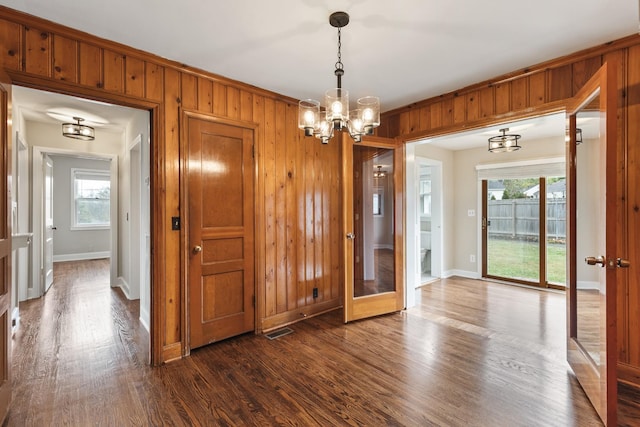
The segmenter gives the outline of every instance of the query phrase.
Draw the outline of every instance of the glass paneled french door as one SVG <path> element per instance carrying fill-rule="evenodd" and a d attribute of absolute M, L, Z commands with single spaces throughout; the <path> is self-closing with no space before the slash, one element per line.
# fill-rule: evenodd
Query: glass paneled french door
<path fill-rule="evenodd" d="M 503 280 L 545 287 L 553 287 L 564 288 L 566 281 L 566 181 L 564 177 L 521 178 L 501 178 L 485 179 L 482 184 L 483 194 L 483 277 L 495 278 Z"/>

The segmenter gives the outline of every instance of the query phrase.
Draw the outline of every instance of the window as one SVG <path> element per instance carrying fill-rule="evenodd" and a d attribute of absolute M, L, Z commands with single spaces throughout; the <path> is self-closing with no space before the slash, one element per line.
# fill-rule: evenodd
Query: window
<path fill-rule="evenodd" d="M 110 225 L 110 173 L 107 171 L 95 170 L 77 169 L 73 168 L 71 171 L 72 193 L 72 229 L 103 228 L 108 228 Z"/>
<path fill-rule="evenodd" d="M 383 216 L 384 214 L 383 203 L 383 189 L 380 187 L 376 187 L 375 189 L 374 187 L 373 198 L 373 215 L 376 216 Z"/>

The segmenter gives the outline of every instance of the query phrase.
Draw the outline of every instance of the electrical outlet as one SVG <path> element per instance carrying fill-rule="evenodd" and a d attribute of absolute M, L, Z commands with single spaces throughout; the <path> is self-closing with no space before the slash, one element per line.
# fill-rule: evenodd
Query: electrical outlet
<path fill-rule="evenodd" d="M 468 212 L 468 217 L 474 217 L 475 215 L 475 210 L 473 209 L 469 209 Z"/>
<path fill-rule="evenodd" d="M 476 258 L 475 255 L 471 254 L 469 258 L 471 263 L 475 263 L 476 262 Z"/>
<path fill-rule="evenodd" d="M 318 289 L 319 288 L 315 287 L 313 289 L 313 299 L 318 298 Z"/>

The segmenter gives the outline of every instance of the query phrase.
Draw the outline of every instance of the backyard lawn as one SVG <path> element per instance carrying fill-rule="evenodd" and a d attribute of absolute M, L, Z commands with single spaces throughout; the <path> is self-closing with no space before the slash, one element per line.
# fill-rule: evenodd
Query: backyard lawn
<path fill-rule="evenodd" d="M 517 240 L 490 238 L 488 242 L 488 274 L 494 276 L 507 277 L 526 280 L 538 281 L 539 271 L 539 251 L 538 242 L 532 242 Z M 565 258 L 566 250 L 564 244 L 551 243 L 547 245 L 547 282 L 564 286 L 566 281 L 565 274 L 566 263 Z"/>

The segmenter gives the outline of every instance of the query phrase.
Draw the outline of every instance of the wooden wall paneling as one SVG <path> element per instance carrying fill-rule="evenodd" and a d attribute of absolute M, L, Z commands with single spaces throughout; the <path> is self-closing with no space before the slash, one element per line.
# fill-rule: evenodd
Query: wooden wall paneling
<path fill-rule="evenodd" d="M 182 109 L 183 108 L 191 110 L 196 110 L 198 107 L 198 78 L 191 74 L 182 72 L 181 75 L 181 97 L 180 95 Z"/>
<path fill-rule="evenodd" d="M 419 108 L 420 114 L 420 130 L 423 131 L 429 130 L 431 128 L 430 117 L 430 107 L 428 106 L 424 106 Z"/>
<path fill-rule="evenodd" d="M 442 102 L 436 102 L 430 105 L 430 109 L 431 117 L 430 116 L 431 129 L 439 129 L 442 125 L 442 108 L 443 110 Z"/>
<path fill-rule="evenodd" d="M 626 134 L 627 162 L 627 215 L 628 257 L 632 264 L 628 271 L 628 296 L 627 300 L 629 317 L 627 326 L 629 331 L 628 340 L 628 363 L 640 369 L 640 322 L 640 269 L 640 243 L 637 238 L 640 234 L 640 146 L 638 139 L 640 132 L 640 66 L 640 44 L 628 49 L 626 83 L 626 122 L 627 130 Z"/>
<path fill-rule="evenodd" d="M 297 242 L 298 221 L 297 200 L 296 194 L 297 188 L 296 184 L 297 180 L 297 163 L 300 146 L 299 136 L 301 132 L 297 127 L 297 105 L 291 104 L 286 104 L 284 145 L 286 149 L 284 158 L 286 162 L 283 179 L 285 183 L 285 209 L 283 213 L 285 230 L 286 285 L 287 308 L 291 310 L 298 308 L 298 297 L 297 293 L 298 289 L 298 270 L 297 266 L 299 262 Z"/>
<path fill-rule="evenodd" d="M 227 94 L 226 89 L 226 85 L 217 81 L 214 81 L 213 86 L 213 113 L 218 116 L 227 116 L 226 108 L 227 104 L 226 98 Z"/>
<path fill-rule="evenodd" d="M 315 158 L 320 144 L 314 139 L 309 141 L 305 145 L 304 167 L 305 171 L 305 183 L 303 192 L 305 199 L 304 213 L 305 221 L 305 228 L 304 233 L 305 239 L 303 248 L 304 248 L 305 279 L 302 294 L 305 300 L 304 305 L 308 305 L 312 303 L 312 296 L 311 291 L 315 284 L 315 258 L 314 233 L 315 213 L 314 209 L 315 175 L 317 172 Z M 336 136 L 329 141 L 329 144 L 336 143 Z"/>
<path fill-rule="evenodd" d="M 331 299 L 332 290 L 331 271 L 331 252 L 334 248 L 330 247 L 331 239 L 331 217 L 330 213 L 331 207 L 331 195 L 330 193 L 333 170 L 337 165 L 333 160 L 332 154 L 335 148 L 338 144 L 324 145 L 321 158 L 324 165 L 322 169 L 321 194 L 322 197 L 320 205 L 321 233 L 321 243 L 322 249 L 319 261 L 321 268 L 320 281 L 318 293 L 318 298 L 314 300 L 314 303 L 327 301 Z M 411 110 L 411 117 L 413 118 L 417 111 Z M 419 122 L 414 129 L 417 131 Z"/>
<path fill-rule="evenodd" d="M 417 109 L 412 109 L 410 112 L 409 122 L 410 132 L 420 131 L 420 113 L 419 109 L 415 108 Z"/>
<path fill-rule="evenodd" d="M 466 94 L 467 116 L 467 121 L 472 122 L 478 120 L 479 116 L 479 112 L 478 91 L 474 91 Z"/>
<path fill-rule="evenodd" d="M 161 66 L 152 62 L 147 61 L 145 64 L 145 98 L 155 101 L 160 101 L 163 97 L 164 75 L 164 68 Z"/>
<path fill-rule="evenodd" d="M 274 158 L 275 198 L 275 216 L 273 220 L 275 231 L 275 271 L 276 299 L 277 312 L 282 313 L 288 311 L 287 284 L 288 286 L 287 273 L 287 241 L 286 224 L 288 220 L 286 207 L 287 163 L 286 155 L 287 151 L 286 130 L 286 105 L 280 101 L 276 101 L 275 110 L 275 154 Z"/>
<path fill-rule="evenodd" d="M 266 269 L 265 254 L 266 249 L 265 236 L 265 183 L 263 172 L 265 169 L 265 154 L 264 142 L 265 140 L 264 125 L 256 126 L 254 144 L 255 160 L 256 164 L 255 168 L 256 181 L 255 190 L 255 234 L 256 250 L 255 248 L 256 264 L 256 299 L 257 317 L 256 315 L 257 332 L 262 332 L 264 329 L 264 323 L 266 316 L 266 296 L 265 273 Z M 257 123 L 264 124 L 265 112 L 264 102 L 266 98 L 257 94 L 253 96 L 252 113 L 252 122 Z"/>
<path fill-rule="evenodd" d="M 241 106 L 240 103 L 240 92 L 238 88 L 230 86 L 227 86 L 227 104 L 226 113 L 228 118 L 235 119 L 239 119 L 241 114 L 240 113 Z"/>
<path fill-rule="evenodd" d="M 261 174 L 265 182 L 265 198 L 264 202 L 265 210 L 265 215 L 264 219 L 265 225 L 265 285 L 266 317 L 272 316 L 278 314 L 277 299 L 277 290 L 276 273 L 275 269 L 277 253 L 276 226 L 275 222 L 278 215 L 276 211 L 275 176 L 276 152 L 276 147 L 275 102 L 271 99 L 265 99 L 264 112 L 264 168 Z M 214 83 L 214 95 L 217 88 Z"/>
<path fill-rule="evenodd" d="M 104 68 L 104 89 L 111 92 L 120 93 L 124 93 L 124 55 L 110 50 L 104 50 L 103 54 Z"/>
<path fill-rule="evenodd" d="M 310 145 L 321 143 L 316 137 L 305 137 L 301 130 L 298 137 L 298 146 L 296 152 L 296 174 L 294 175 L 295 181 L 296 194 L 295 207 L 297 216 L 296 219 L 296 232 L 297 264 L 296 303 L 297 308 L 304 307 L 306 303 L 306 283 L 307 279 L 306 260 L 306 223 L 307 219 L 306 204 L 307 194 L 306 190 L 307 174 L 307 150 Z"/>
<path fill-rule="evenodd" d="M 585 83 L 589 80 L 602 65 L 602 57 L 598 55 L 593 57 L 577 61 L 572 64 L 572 95 L 575 95 L 579 89 L 583 87 Z"/>
<path fill-rule="evenodd" d="M 24 45 L 24 62 L 25 60 L 24 70 L 28 73 L 34 74 L 45 77 L 51 77 L 51 65 L 52 63 L 50 55 L 51 51 L 51 34 L 33 27 L 25 27 L 24 36 L 25 40 Z"/>
<path fill-rule="evenodd" d="M 505 82 L 494 86 L 495 90 L 495 113 L 499 115 L 504 114 L 511 111 L 511 82 Z"/>
<path fill-rule="evenodd" d="M 406 134 L 410 133 L 411 125 L 411 121 L 410 112 L 408 111 L 407 111 L 400 113 L 399 118 L 400 132 L 402 132 L 402 134 Z"/>
<path fill-rule="evenodd" d="M 524 77 L 522 78 L 516 79 L 511 82 L 511 107 L 512 111 L 519 111 L 524 109 L 529 106 L 529 77 Z"/>
<path fill-rule="evenodd" d="M 208 113 L 213 113 L 213 81 L 209 79 L 202 77 L 198 77 L 197 85 L 198 93 L 198 111 Z"/>
<path fill-rule="evenodd" d="M 452 98 L 447 98 L 442 101 L 442 111 L 441 126 L 451 126 L 454 122 L 454 102 Z"/>
<path fill-rule="evenodd" d="M 572 90 L 573 86 L 572 79 L 572 64 L 568 64 L 559 67 L 553 68 L 547 71 L 547 75 L 548 79 L 547 86 L 548 93 L 547 98 L 549 102 L 562 100 L 570 98 L 573 94 Z"/>
<path fill-rule="evenodd" d="M 331 177 L 328 189 L 330 197 L 329 202 L 331 208 L 326 210 L 330 213 L 330 246 L 329 244 L 331 258 L 330 263 L 331 290 L 330 299 L 339 299 L 339 306 L 343 303 L 341 296 L 344 288 L 343 283 L 344 274 L 342 269 L 343 251 L 343 241 L 345 233 L 342 227 L 342 222 L 341 218 L 342 208 L 341 189 L 342 188 L 341 179 L 342 151 L 337 143 L 332 146 L 332 156 L 329 164 L 333 166 L 331 169 Z"/>
<path fill-rule="evenodd" d="M 453 124 L 463 124 L 466 120 L 466 100 L 464 96 L 453 96 Z"/>
<path fill-rule="evenodd" d="M 490 117 L 494 115 L 495 111 L 495 95 L 493 87 L 487 87 L 482 89 L 478 93 L 478 99 L 479 115 L 480 119 L 485 119 Z"/>
<path fill-rule="evenodd" d="M 79 46 L 79 83 L 82 85 L 94 88 L 103 88 L 103 78 L 102 74 L 103 68 L 103 50 L 95 45 L 84 42 L 81 42 Z"/>
<path fill-rule="evenodd" d="M 0 18 L 0 62 L 5 69 L 18 70 L 22 69 L 22 60 L 23 56 L 21 47 L 23 38 L 22 33 L 23 26 Z"/>
<path fill-rule="evenodd" d="M 530 75 L 527 77 L 528 83 L 528 89 L 529 93 L 528 98 L 528 107 L 537 107 L 542 105 L 547 102 L 546 93 L 547 83 L 546 79 L 547 77 L 547 73 L 541 72 Z"/>
<path fill-rule="evenodd" d="M 240 115 L 240 119 L 244 121 L 252 121 L 253 113 L 253 94 L 249 91 L 245 90 L 241 90 L 240 95 L 240 108 L 241 110 Z M 297 120 L 296 122 L 296 129 L 297 127 Z"/>
<path fill-rule="evenodd" d="M 325 276 L 323 260 L 324 255 L 323 253 L 325 240 L 324 235 L 324 224 L 322 223 L 323 213 L 324 190 L 323 185 L 325 169 L 329 166 L 324 163 L 323 155 L 326 151 L 327 147 L 323 144 L 313 144 L 314 151 L 313 155 L 314 163 L 314 182 L 311 184 L 313 189 L 312 194 L 312 211 L 313 223 L 310 228 L 311 245 L 313 245 L 313 254 L 312 263 L 314 271 L 313 274 L 313 279 L 306 291 L 308 296 L 307 301 L 308 305 L 314 304 L 313 293 L 313 288 L 317 286 L 318 292 L 322 292 Z M 322 300 L 324 296 L 320 295 L 318 299 Z M 329 144 L 337 144 L 337 142 L 333 141 Z M 340 134 L 340 132 L 335 133 Z M 337 137 L 343 136 L 339 135 Z"/>
<path fill-rule="evenodd" d="M 79 55 L 78 42 L 59 35 L 53 35 L 53 78 L 73 83 L 77 83 L 79 81 L 78 72 L 78 61 Z"/>
<path fill-rule="evenodd" d="M 146 76 L 145 71 L 145 64 L 143 60 L 128 55 L 125 59 L 125 94 L 141 98 L 145 96 L 145 80 Z"/>
<path fill-rule="evenodd" d="M 181 267 L 180 263 L 181 245 L 180 232 L 172 230 L 170 216 L 183 216 L 180 207 L 180 165 L 179 161 L 180 143 L 179 125 L 180 89 L 180 72 L 171 68 L 166 68 L 165 72 L 164 105 L 164 150 L 165 156 L 163 164 L 158 166 L 164 170 L 164 181 L 158 184 L 164 189 L 165 200 L 164 217 L 159 218 L 165 222 L 160 226 L 164 229 L 165 241 L 164 278 L 163 284 L 164 300 L 161 304 L 164 308 L 164 318 L 163 327 L 165 335 L 163 344 L 164 350 L 164 360 L 168 360 L 182 356 L 183 347 L 188 344 L 183 341 L 182 292 Z"/>

